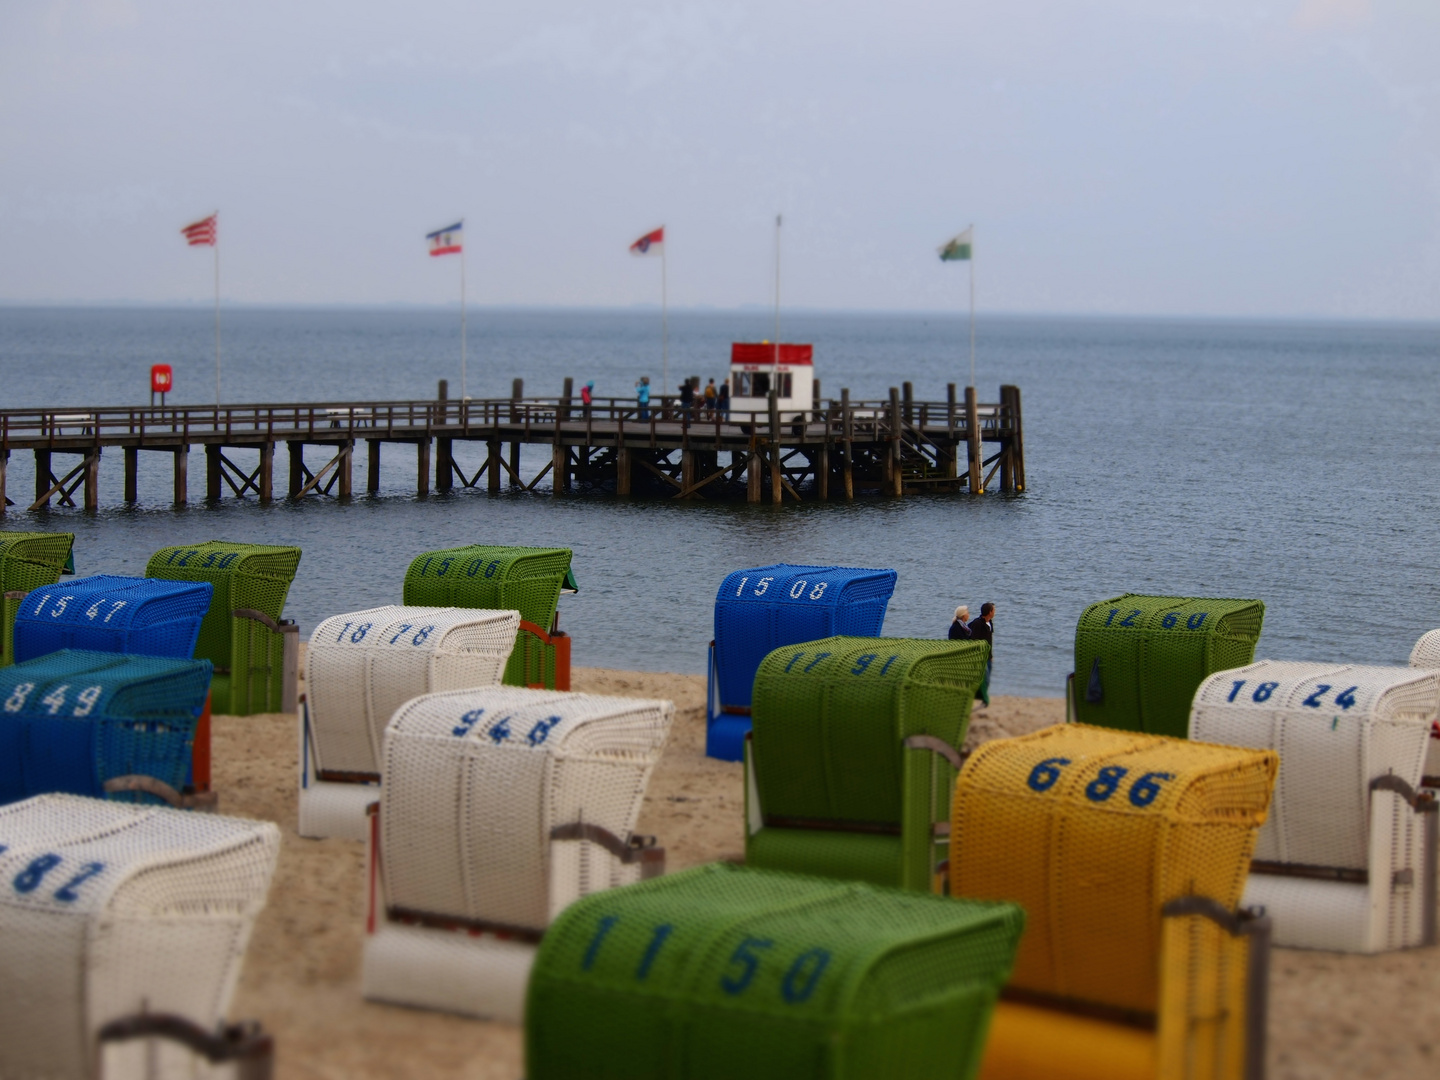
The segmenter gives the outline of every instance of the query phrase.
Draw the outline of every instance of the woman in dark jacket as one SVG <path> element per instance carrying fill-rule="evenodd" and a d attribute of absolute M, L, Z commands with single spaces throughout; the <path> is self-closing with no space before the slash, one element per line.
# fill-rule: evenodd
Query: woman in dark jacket
<path fill-rule="evenodd" d="M 949 629 L 948 638 L 952 640 L 968 640 L 973 636 L 969 626 L 969 610 L 967 606 L 962 605 L 955 610 L 954 619 Z"/>

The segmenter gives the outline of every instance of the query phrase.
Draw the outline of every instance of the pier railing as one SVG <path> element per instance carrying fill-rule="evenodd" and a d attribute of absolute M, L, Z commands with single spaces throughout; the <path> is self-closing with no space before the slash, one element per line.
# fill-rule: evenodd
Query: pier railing
<path fill-rule="evenodd" d="M 965 406 L 951 402 L 914 401 L 899 407 L 887 400 L 831 400 L 811 409 L 748 410 L 707 408 L 701 403 L 686 409 L 668 395 L 642 407 L 632 398 L 597 398 L 589 405 L 559 397 L 502 398 L 376 402 L 270 403 L 213 406 L 81 407 L 0 410 L 0 448 L 21 449 L 189 442 L 336 441 L 343 439 L 437 437 L 474 438 L 503 430 L 506 438 L 518 433 L 524 441 L 547 441 L 546 436 L 578 434 L 577 426 L 599 435 L 637 434 L 646 429 L 668 436 L 713 437 L 722 441 L 769 436 L 773 425 L 786 440 L 804 443 L 848 438 L 880 442 L 909 432 L 951 440 L 969 437 Z M 1002 404 L 978 404 L 975 415 L 983 438 L 990 440 L 1011 434 L 1016 421 L 1011 408 Z"/>

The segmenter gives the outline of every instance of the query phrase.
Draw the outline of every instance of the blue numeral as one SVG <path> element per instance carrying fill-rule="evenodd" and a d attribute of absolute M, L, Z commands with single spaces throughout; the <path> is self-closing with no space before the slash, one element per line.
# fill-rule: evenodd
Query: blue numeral
<path fill-rule="evenodd" d="M 807 673 L 823 660 L 832 654 L 828 652 L 822 652 L 817 654 L 816 658 L 808 665 L 802 670 Z"/>
<path fill-rule="evenodd" d="M 482 708 L 465 713 L 456 727 L 452 729 L 452 735 L 459 737 L 466 736 L 484 714 L 485 710 Z"/>
<path fill-rule="evenodd" d="M 1086 786 L 1085 793 L 1088 799 L 1097 802 L 1107 801 L 1115 791 L 1123 777 L 1128 774 L 1129 769 L 1121 766 L 1107 766 L 1100 769 L 1097 777 Z"/>
<path fill-rule="evenodd" d="M 511 732 L 509 727 L 510 717 L 506 717 L 492 727 L 489 732 L 489 736 L 494 743 L 498 744 L 509 739 Z"/>
<path fill-rule="evenodd" d="M 721 980 L 721 988 L 731 995 L 738 995 L 748 988 L 756 973 L 760 957 L 752 950 L 761 949 L 770 949 L 774 941 L 751 938 L 746 938 L 737 947 L 730 960 L 731 964 L 740 963 L 744 969 L 736 976 L 724 976 Z"/>
<path fill-rule="evenodd" d="M 1110 626 L 1116 614 L 1118 614 L 1118 609 L 1111 609 L 1107 617 L 1105 625 Z"/>
<path fill-rule="evenodd" d="M 47 873 L 62 861 L 60 856 L 55 854 L 44 854 L 35 859 L 13 879 L 13 888 L 17 893 L 27 894 L 35 890 L 39 885 Z"/>
<path fill-rule="evenodd" d="M 795 655 L 787 664 L 785 668 L 785 672 L 788 673 L 794 664 L 806 654 L 803 651 Z"/>
<path fill-rule="evenodd" d="M 879 676 L 883 677 L 887 673 L 890 666 L 898 659 L 898 655 L 891 655 L 883 666 Z"/>
<path fill-rule="evenodd" d="M 1209 612 L 1201 612 L 1187 617 L 1187 628 L 1191 630 L 1199 629 L 1203 624 Z"/>
<path fill-rule="evenodd" d="M 1027 780 L 1027 785 L 1033 790 L 1040 793 L 1048 791 L 1058 780 L 1060 776 L 1060 768 L 1071 764 L 1071 759 L 1060 757 L 1046 759 L 1038 763 L 1032 770 Z"/>
<path fill-rule="evenodd" d="M 652 966 L 666 940 L 673 931 L 673 926 L 669 924 L 662 924 L 655 927 L 652 938 L 648 946 L 635 975 L 636 981 L 644 981 L 647 977 Z"/>
<path fill-rule="evenodd" d="M 1167 629 L 1174 628 L 1178 620 L 1178 613 L 1174 612 L 1168 612 L 1162 620 L 1162 626 Z"/>
<path fill-rule="evenodd" d="M 853 675 L 859 675 L 863 674 L 877 657 L 877 654 L 864 654 L 856 659 L 856 665 L 849 673 Z"/>
<path fill-rule="evenodd" d="M 402 624 L 397 632 L 390 641 L 389 644 L 394 644 L 398 639 L 401 636 L 412 628 L 412 624 Z"/>
<path fill-rule="evenodd" d="M 610 931 L 618 921 L 618 916 L 604 916 L 600 921 L 596 934 L 589 945 L 582 961 L 582 970 L 587 971 L 591 970 L 604 940 Z"/>
<path fill-rule="evenodd" d="M 102 863 L 89 863 L 75 876 L 53 894 L 55 899 L 65 902 L 72 902 L 78 899 L 78 894 L 74 891 L 80 884 L 101 872 L 106 866 Z"/>
<path fill-rule="evenodd" d="M 817 947 L 802 954 L 793 962 L 782 981 L 782 995 L 787 1002 L 794 1004 L 802 1003 L 811 997 L 821 976 L 830 962 L 831 955 L 827 950 Z M 798 983 L 803 973 L 805 978 L 803 984 Z"/>
<path fill-rule="evenodd" d="M 1255 690 L 1252 695 L 1252 700 L 1257 703 L 1262 703 L 1268 700 L 1280 683 L 1272 681 L 1270 682 L 1262 682 Z"/>
<path fill-rule="evenodd" d="M 1314 708 L 1319 708 L 1321 704 L 1320 698 L 1331 689 L 1331 686 L 1326 684 L 1318 684 L 1315 691 L 1303 701 L 1302 705 Z"/>
<path fill-rule="evenodd" d="M 527 740 L 530 746 L 538 746 L 546 741 L 551 730 L 561 722 L 561 718 L 557 716 L 553 716 L 536 722 L 527 736 Z"/>
<path fill-rule="evenodd" d="M 1336 695 L 1335 703 L 1343 709 L 1347 710 L 1356 703 L 1355 692 L 1359 686 L 1352 686 Z"/>
<path fill-rule="evenodd" d="M 1124 627 L 1133 627 L 1135 618 L 1143 612 L 1139 609 L 1133 609 L 1130 615 L 1117 625 Z"/>
<path fill-rule="evenodd" d="M 1246 680 L 1238 680 L 1233 682 L 1232 690 L 1227 698 L 1227 702 L 1234 702 L 1240 690 L 1244 687 Z"/>

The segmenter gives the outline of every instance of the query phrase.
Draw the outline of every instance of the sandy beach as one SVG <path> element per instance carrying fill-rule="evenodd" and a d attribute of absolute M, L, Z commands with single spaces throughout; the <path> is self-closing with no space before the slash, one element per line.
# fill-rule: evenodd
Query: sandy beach
<path fill-rule="evenodd" d="M 284 835 L 278 873 L 249 949 L 231 1017 L 260 1019 L 276 1037 L 279 1080 L 387 1080 L 412 1077 L 516 1080 L 523 1075 L 522 1032 L 518 1027 L 365 1002 L 360 997 L 365 851 L 359 842 L 302 840 L 297 835 L 296 733 L 294 716 L 216 717 L 213 774 L 223 813 L 277 821 Z M 1440 1065 L 1440 948 L 1368 957 L 1278 949 L 1273 958 L 1269 1053 L 1271 1080 L 1431 1075 Z M 700 677 L 576 668 L 572 688 L 592 693 L 668 698 L 677 704 L 675 728 L 647 795 L 638 830 L 659 837 L 671 870 L 743 855 L 741 767 L 704 757 L 704 677 Z M 1062 699 L 997 697 L 972 720 L 970 742 L 1020 734 L 1064 720 Z"/>

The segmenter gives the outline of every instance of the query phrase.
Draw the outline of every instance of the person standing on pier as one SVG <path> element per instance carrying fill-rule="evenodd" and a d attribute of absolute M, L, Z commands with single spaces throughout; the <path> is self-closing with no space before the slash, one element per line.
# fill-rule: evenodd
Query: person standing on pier
<path fill-rule="evenodd" d="M 649 416 L 650 388 L 648 376 L 643 376 L 636 385 L 639 420 L 647 420 Z"/>
<path fill-rule="evenodd" d="M 991 655 L 987 660 L 985 677 L 976 693 L 988 708 L 989 703 L 988 688 L 993 662 L 993 619 L 996 606 L 990 602 L 982 604 L 980 616 L 969 624 L 970 635 L 972 639 L 985 641 L 991 648 Z"/>
<path fill-rule="evenodd" d="M 687 378 L 678 388 L 680 399 L 680 408 L 682 415 L 690 414 L 693 409 L 695 400 L 695 387 L 691 380 Z"/>
<path fill-rule="evenodd" d="M 709 379 L 704 391 L 703 401 L 704 403 L 704 413 L 707 418 L 714 418 L 718 397 L 715 381 L 713 377 Z"/>
<path fill-rule="evenodd" d="M 716 403 L 717 412 L 721 420 L 728 420 L 730 409 L 730 400 L 729 381 L 728 379 L 721 383 L 717 396 Z"/>
<path fill-rule="evenodd" d="M 591 414 L 591 407 L 593 403 L 593 395 L 594 381 L 585 383 L 581 390 L 581 398 L 583 409 L 583 415 L 588 418 Z"/>

